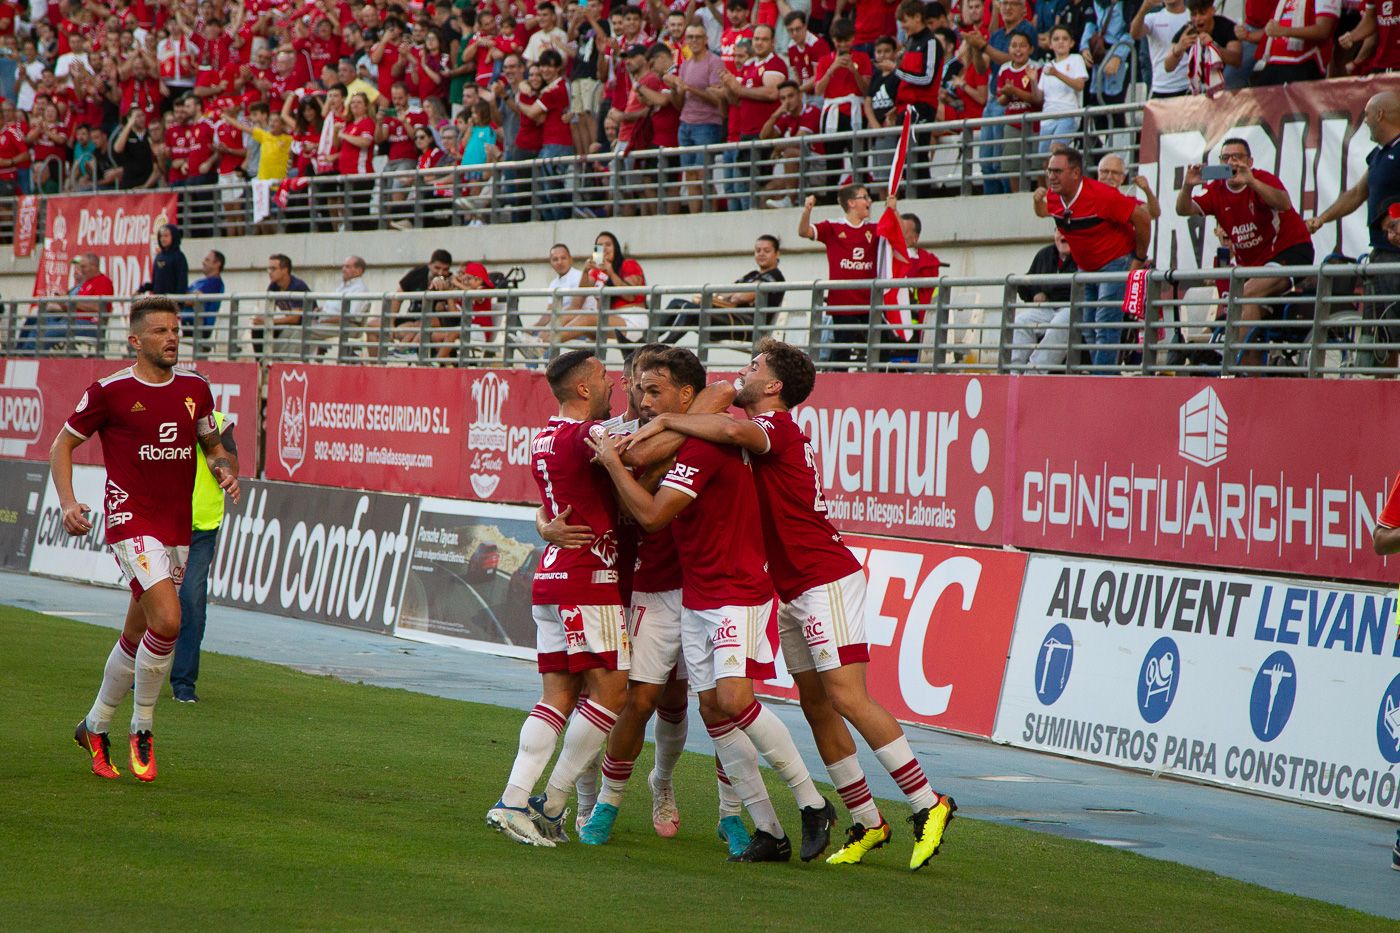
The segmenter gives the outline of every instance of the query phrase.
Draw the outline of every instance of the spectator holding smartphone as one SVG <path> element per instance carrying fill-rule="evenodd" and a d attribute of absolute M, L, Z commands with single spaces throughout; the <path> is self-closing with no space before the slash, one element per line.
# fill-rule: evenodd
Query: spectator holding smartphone
<path fill-rule="evenodd" d="M 1224 89 L 1226 69 L 1239 66 L 1243 55 L 1240 43 L 1235 34 L 1235 22 L 1215 13 L 1215 0 L 1188 0 L 1187 7 L 1191 19 L 1174 38 L 1173 44 L 1164 61 L 1164 69 L 1174 73 L 1183 67 L 1186 69 L 1189 93 L 1194 94 L 1213 94 Z"/>

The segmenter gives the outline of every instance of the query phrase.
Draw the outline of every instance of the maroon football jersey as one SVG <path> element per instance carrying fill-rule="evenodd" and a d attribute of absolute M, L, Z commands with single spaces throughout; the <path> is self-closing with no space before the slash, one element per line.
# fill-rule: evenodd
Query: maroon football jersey
<path fill-rule="evenodd" d="M 671 526 L 667 526 L 659 531 L 642 535 L 638 544 L 636 569 L 633 586 L 635 592 L 658 593 L 681 589 L 683 581 L 682 569 Z"/>
<path fill-rule="evenodd" d="M 193 491 L 195 478 L 198 436 L 217 433 L 212 395 L 205 380 L 192 371 L 175 368 L 169 381 L 158 384 L 141 381 L 130 366 L 89 386 L 64 427 L 84 440 L 99 432 L 107 476 L 105 491 L 106 539 L 108 544 L 140 536 L 149 536 L 168 546 L 188 546 L 191 540 Z"/>
<path fill-rule="evenodd" d="M 532 442 L 532 473 L 539 488 L 546 513 L 550 521 L 569 506 L 573 507 L 568 523 L 589 526 L 596 536 L 588 548 L 563 549 L 550 545 L 542 554 L 533 580 L 532 599 L 535 605 L 621 605 L 618 566 L 617 508 L 612 486 L 604 469 L 593 462 L 594 451 L 587 444 L 588 431 L 599 421 L 581 422 L 554 416 Z"/>
<path fill-rule="evenodd" d="M 688 437 L 678 452 L 675 463 L 660 484 L 691 496 L 695 501 L 678 514 L 672 524 L 675 545 L 683 567 L 682 606 L 698 610 L 734 606 L 755 606 L 773 598 L 773 587 L 766 566 L 761 530 L 758 526 L 758 502 L 752 473 L 739 449 Z"/>
<path fill-rule="evenodd" d="M 752 419 L 768 437 L 769 451 L 751 456 L 770 573 L 779 597 L 786 602 L 815 587 L 834 582 L 862 569 L 827 518 L 827 507 L 815 465 L 815 453 L 809 440 L 786 411 L 770 411 Z"/>

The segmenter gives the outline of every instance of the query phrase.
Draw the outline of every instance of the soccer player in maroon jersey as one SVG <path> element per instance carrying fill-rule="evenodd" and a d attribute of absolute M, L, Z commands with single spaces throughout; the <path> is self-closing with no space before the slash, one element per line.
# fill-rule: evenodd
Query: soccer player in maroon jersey
<path fill-rule="evenodd" d="M 747 807 L 757 826 L 749 848 L 734 861 L 787 861 L 791 855 L 790 844 L 767 797 L 758 770 L 732 753 L 736 725 L 794 792 L 801 811 L 803 860 L 815 858 L 828 846 L 834 809 L 817 791 L 785 725 L 755 699 L 751 680 L 773 676 L 773 587 L 766 570 L 761 537 L 749 525 L 758 508 L 752 474 L 739 450 L 688 437 L 654 496 L 639 484 L 608 437 L 589 440 L 618 492 L 620 503 L 649 534 L 674 523 L 675 543 L 683 567 L 682 604 L 682 646 L 692 686 L 700 697 L 702 716 L 708 720 L 717 712 L 728 719 L 709 728 L 729 778 Z M 698 392 L 704 387 L 704 369 L 690 351 L 673 350 L 663 358 L 673 380 Z"/>
<path fill-rule="evenodd" d="M 67 532 L 75 537 L 91 531 L 90 506 L 77 500 L 73 488 L 73 450 L 99 432 L 107 474 L 104 505 L 106 539 L 133 595 L 120 637 L 106 661 L 102 682 L 92 708 L 75 730 L 74 740 L 90 754 L 93 773 L 106 779 L 120 776 L 111 761 L 108 726 L 116 707 L 133 691 L 133 713 L 129 735 L 131 772 L 141 781 L 154 781 L 158 773 L 152 732 L 154 707 L 171 667 L 181 618 L 178 594 L 191 538 L 196 443 L 201 449 L 216 480 L 236 504 L 239 499 L 238 461 L 220 442 L 209 385 L 195 372 L 177 368 L 180 337 L 179 308 L 166 298 L 149 297 L 131 304 L 129 344 L 137 352 L 134 364 L 89 386 L 50 448 L 50 465 Z"/>
<path fill-rule="evenodd" d="M 641 750 L 647 721 L 655 709 L 662 715 L 657 727 L 657 765 L 648 781 L 653 793 L 653 824 L 659 834 L 672 837 L 680 824 L 669 777 L 684 742 L 684 715 L 688 692 L 688 671 L 682 665 L 683 570 L 669 526 L 633 542 L 637 570 L 630 584 L 629 634 L 632 658 L 627 702 L 609 739 L 603 765 L 603 788 L 589 824 L 580 828 L 580 841 L 593 845 L 607 843 L 636 758 Z M 693 410 L 715 412 L 724 409 L 731 393 L 718 387 L 697 394 L 693 385 L 673 377 L 667 361 L 682 358 L 685 369 L 693 373 L 693 354 L 650 344 L 634 355 L 633 407 L 639 420 L 648 421 L 660 412 Z M 736 857 L 744 852 L 752 840 L 739 814 L 742 803 L 729 783 L 723 765 L 716 759 L 720 804 L 719 835 Z M 661 477 L 645 478 L 651 463 L 666 468 L 685 438 L 673 434 L 674 445 L 664 442 L 641 446 L 625 461 L 634 467 L 643 486 L 653 490 Z M 757 752 L 747 737 L 712 707 L 702 703 L 702 719 L 730 736 L 735 754 L 742 754 L 752 768 L 757 768 Z M 624 527 L 636 528 L 624 511 Z M 672 724 L 677 718 L 683 724 L 678 731 Z M 663 733 L 667 734 L 669 747 L 663 747 Z M 666 822 L 668 804 L 672 821 Z"/>
<path fill-rule="evenodd" d="M 854 819 L 844 847 L 827 860 L 837 864 L 855 863 L 890 839 L 891 830 L 872 799 L 847 729 L 828 712 L 832 709 L 856 728 L 910 801 L 915 844 L 909 867 L 917 871 L 936 854 L 956 806 L 951 797 L 934 793 L 897 721 L 870 697 L 865 686 L 869 651 L 864 628 L 865 579 L 860 566 L 829 521 L 813 449 L 789 412 L 808 397 L 815 382 L 815 367 L 803 351 L 767 338 L 737 384 L 736 405 L 746 410 L 748 420 L 721 415 L 662 415 L 625 442 L 642 443 L 654 432 L 670 429 L 700 440 L 740 446 L 752 461 L 769 569 L 780 599 L 779 628 L 785 662 L 793 675 L 828 772 Z"/>
<path fill-rule="evenodd" d="M 532 590 L 532 611 L 537 627 L 538 668 L 543 678 L 543 695 L 522 726 L 517 756 L 502 798 L 486 815 L 487 824 L 520 843 L 550 847 L 567 839 L 563 827 L 565 805 L 575 783 L 598 754 L 625 700 L 629 654 L 624 610 L 619 591 L 616 504 L 606 475 L 592 463 L 593 454 L 587 443 L 591 431 L 606 432 L 600 422 L 609 415 L 612 383 L 602 362 L 589 350 L 575 350 L 557 356 L 548 366 L 545 374 L 560 410 L 531 443 L 532 468 L 545 508 L 552 519 L 569 506 L 573 518 L 588 526 L 594 537 L 589 547 L 572 549 L 549 546 L 541 555 Z M 563 731 L 563 748 L 543 795 L 529 796 Z M 589 696 L 580 700 L 580 688 L 587 685 Z M 578 714 L 564 724 L 577 702 Z"/>

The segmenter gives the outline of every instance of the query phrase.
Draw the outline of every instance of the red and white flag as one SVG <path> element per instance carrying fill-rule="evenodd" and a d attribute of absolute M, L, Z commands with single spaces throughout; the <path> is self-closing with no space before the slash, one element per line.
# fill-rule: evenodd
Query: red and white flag
<path fill-rule="evenodd" d="M 881 240 L 877 256 L 876 273 L 879 279 L 897 279 L 907 277 L 911 263 L 898 212 L 885 209 L 877 223 L 877 232 Z M 899 340 L 909 343 L 914 337 L 910 290 L 902 286 L 886 289 L 883 299 L 885 320 Z M 901 135 L 891 168 L 887 190 L 890 195 L 896 195 L 902 180 L 911 134 L 911 112 L 906 108 Z"/>

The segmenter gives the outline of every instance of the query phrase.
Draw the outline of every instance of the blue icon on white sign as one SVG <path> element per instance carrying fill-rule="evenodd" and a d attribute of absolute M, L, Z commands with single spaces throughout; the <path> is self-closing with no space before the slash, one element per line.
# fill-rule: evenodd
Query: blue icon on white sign
<path fill-rule="evenodd" d="M 1380 752 L 1385 759 L 1392 763 L 1400 763 L 1400 675 L 1397 675 L 1390 683 L 1381 699 L 1377 717 L 1377 736 Z"/>
<path fill-rule="evenodd" d="M 1036 694 L 1041 703 L 1048 706 L 1053 704 L 1059 699 L 1067 684 L 1073 662 L 1073 640 L 1069 628 L 1062 622 L 1050 629 L 1042 643 L 1037 659 L 1035 673 Z"/>
<path fill-rule="evenodd" d="M 1250 714 L 1251 726 L 1256 737 L 1262 741 L 1269 742 L 1278 737 L 1289 721 L 1294 704 L 1297 687 L 1297 672 L 1291 657 L 1284 651 L 1276 651 L 1265 659 L 1255 678 L 1250 699 Z"/>
<path fill-rule="evenodd" d="M 1145 657 L 1139 677 L 1137 688 L 1138 709 L 1144 720 L 1149 723 L 1159 722 L 1169 710 L 1176 694 L 1180 675 L 1180 654 L 1175 642 L 1169 637 L 1162 637 L 1154 643 Z"/>

